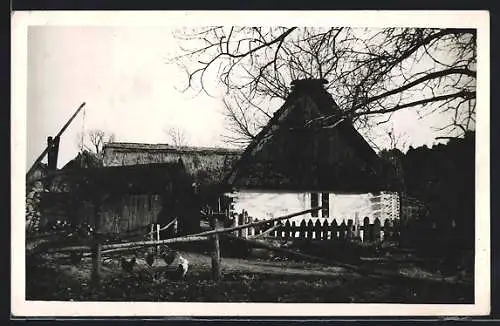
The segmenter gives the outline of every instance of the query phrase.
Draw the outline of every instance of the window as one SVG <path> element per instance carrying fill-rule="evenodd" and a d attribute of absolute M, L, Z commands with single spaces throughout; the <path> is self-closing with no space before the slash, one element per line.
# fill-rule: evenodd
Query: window
<path fill-rule="evenodd" d="M 322 193 L 322 217 L 325 218 L 329 217 L 329 193 Z"/>
<path fill-rule="evenodd" d="M 318 193 L 311 193 L 311 208 L 314 208 L 318 207 L 319 197 Z M 311 212 L 311 216 L 314 217 L 318 217 L 318 210 Z"/>

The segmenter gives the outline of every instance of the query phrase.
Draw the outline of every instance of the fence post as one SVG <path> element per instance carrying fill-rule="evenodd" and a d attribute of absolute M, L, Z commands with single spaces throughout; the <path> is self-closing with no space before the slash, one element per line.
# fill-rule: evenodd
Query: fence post
<path fill-rule="evenodd" d="M 243 225 L 244 223 L 244 211 L 243 211 L 239 214 L 238 215 L 238 221 L 237 225 Z M 238 232 L 238 236 L 241 237 L 243 236 L 243 230 L 241 229 L 236 232 Z"/>
<path fill-rule="evenodd" d="M 340 226 L 339 231 L 339 240 L 345 240 L 346 236 L 347 226 L 345 222 L 345 220 L 343 220 Z"/>
<path fill-rule="evenodd" d="M 373 229 L 373 233 L 374 241 L 376 242 L 380 242 L 381 240 L 381 231 L 380 233 L 381 227 L 381 223 L 378 217 L 377 217 L 374 222 Z"/>
<path fill-rule="evenodd" d="M 300 224 L 299 229 L 300 227 L 299 236 L 302 240 L 303 239 L 306 237 L 306 224 L 305 219 L 303 219 Z"/>
<path fill-rule="evenodd" d="M 310 241 L 311 240 L 313 239 L 313 235 L 314 225 L 312 221 L 313 220 L 309 220 L 309 222 L 307 224 L 307 237 Z"/>
<path fill-rule="evenodd" d="M 213 245 L 211 257 L 212 267 L 212 273 L 214 281 L 218 282 L 221 278 L 220 257 L 220 252 L 219 235 L 215 233 L 212 237 L 213 241 Z M 218 219 L 216 215 L 212 215 L 210 218 L 210 222 L 211 226 L 214 230 L 218 229 L 218 225 L 219 225 Z"/>
<path fill-rule="evenodd" d="M 369 217 L 366 216 L 363 221 L 363 242 L 369 242 L 370 240 L 369 228 L 370 222 Z"/>
<path fill-rule="evenodd" d="M 99 198 L 95 203 L 94 222 L 94 226 L 93 243 L 91 257 L 92 255 L 92 266 L 91 283 L 94 288 L 99 288 L 100 284 L 101 276 L 101 267 L 102 262 L 101 255 L 101 248 L 99 232 L 100 229 L 101 205 Z"/>
<path fill-rule="evenodd" d="M 334 240 L 338 240 L 337 229 L 338 231 L 338 225 L 336 220 L 334 219 L 331 224 L 330 226 L 331 234 L 331 239 Z"/>
<path fill-rule="evenodd" d="M 392 234 L 394 238 L 395 241 L 397 241 L 398 245 L 401 245 L 401 241 L 400 226 L 400 221 L 401 220 L 397 219 L 393 221 Z"/>
<path fill-rule="evenodd" d="M 384 229 L 384 240 L 387 241 L 392 241 L 392 230 L 391 223 L 389 218 L 386 218 L 384 222 L 383 231 Z"/>
<path fill-rule="evenodd" d="M 347 228 L 347 237 L 350 241 L 353 237 L 353 221 L 352 219 L 348 219 Z"/>
<path fill-rule="evenodd" d="M 291 225 L 289 220 L 288 219 L 285 223 L 284 229 L 284 233 L 285 239 L 289 239 L 291 234 Z"/>
<path fill-rule="evenodd" d="M 315 238 L 316 240 L 320 240 L 322 239 L 321 235 L 322 227 L 321 222 L 318 220 L 317 220 L 314 226 L 315 232 Z"/>
<path fill-rule="evenodd" d="M 359 213 L 357 212 L 355 212 L 354 227 L 354 236 L 356 239 L 360 239 L 360 226 Z"/>
<path fill-rule="evenodd" d="M 258 225 L 256 226 L 254 226 L 253 229 L 253 235 L 255 236 L 259 234 L 260 234 L 260 226 Z M 254 222 L 258 222 L 259 220 L 260 219 L 256 218 L 255 217 Z"/>
<path fill-rule="evenodd" d="M 150 224 L 149 240 L 151 241 L 155 240 L 155 236 L 156 226 L 155 224 Z M 151 247 L 146 250 L 149 252 L 155 252 L 155 247 Z"/>
<path fill-rule="evenodd" d="M 295 221 L 292 221 L 291 228 L 291 237 L 293 240 L 296 236 L 297 230 L 297 226 Z"/>
<path fill-rule="evenodd" d="M 255 235 L 254 228 L 252 227 L 250 227 L 246 230 L 248 230 L 248 236 L 253 236 Z M 252 223 L 253 222 L 253 218 L 254 217 L 250 216 L 248 218 L 248 223 Z"/>
<path fill-rule="evenodd" d="M 242 223 L 243 225 L 248 223 L 248 214 L 244 209 L 243 214 L 243 223 Z M 246 229 L 242 229 L 242 237 L 244 238 L 248 238 L 248 228 L 244 228 Z"/>
<path fill-rule="evenodd" d="M 329 226 L 329 224 L 327 220 L 324 220 L 324 221 L 321 227 L 322 233 L 322 240 L 328 240 Z"/>
<path fill-rule="evenodd" d="M 234 226 L 238 226 L 239 224 L 239 214 L 235 213 L 233 215 L 233 222 Z M 240 231 L 237 230 L 233 231 L 234 236 L 238 236 L 239 232 Z"/>

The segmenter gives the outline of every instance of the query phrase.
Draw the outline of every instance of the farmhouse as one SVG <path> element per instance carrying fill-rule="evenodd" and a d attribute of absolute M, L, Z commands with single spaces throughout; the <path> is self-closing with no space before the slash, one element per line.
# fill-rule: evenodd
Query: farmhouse
<path fill-rule="evenodd" d="M 190 216 L 183 219 L 199 226 L 200 211 L 204 206 L 219 211 L 226 211 L 232 207 L 232 215 L 245 211 L 254 218 L 264 219 L 321 206 L 322 210 L 310 213 L 312 219 L 354 218 L 355 212 L 348 216 L 337 216 L 336 201 L 339 193 L 365 199 L 369 203 L 384 206 L 371 195 L 388 189 L 380 159 L 363 137 L 357 132 L 350 121 L 342 116 L 339 108 L 325 89 L 322 80 L 299 80 L 294 82 L 287 100 L 249 146 L 244 150 L 210 147 L 171 146 L 166 144 L 108 143 L 103 146 L 102 167 L 92 165 L 85 175 L 99 175 L 100 190 L 107 193 L 107 201 L 102 204 L 101 228 L 109 232 L 122 232 L 153 223 L 165 224 L 182 214 Z M 78 170 L 76 160 L 67 164 L 63 170 Z M 80 215 L 92 216 L 92 212 L 83 208 L 78 210 Z M 390 202 L 395 202 L 389 211 L 398 211 L 397 202 L 392 195 Z M 371 220 L 384 218 L 380 213 L 369 216 Z"/>
<path fill-rule="evenodd" d="M 293 82 L 291 91 L 286 101 L 243 153 L 240 159 L 226 178 L 225 182 L 231 190 L 227 195 L 233 197 L 235 214 L 245 211 L 253 218 L 265 219 L 322 206 L 322 210 L 311 213 L 311 219 L 332 218 L 335 214 L 335 194 L 364 195 L 388 189 L 383 174 L 383 169 L 380 159 L 363 137 L 357 132 L 350 121 L 341 115 L 341 111 L 323 85 L 324 80 L 299 80 Z M 347 218 L 354 218 L 355 212 Z"/>

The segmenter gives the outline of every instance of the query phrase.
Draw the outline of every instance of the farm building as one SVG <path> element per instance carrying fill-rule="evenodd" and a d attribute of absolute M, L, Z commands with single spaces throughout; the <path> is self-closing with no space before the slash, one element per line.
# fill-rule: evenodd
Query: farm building
<path fill-rule="evenodd" d="M 199 197 L 202 204 L 217 209 L 219 204 L 218 200 L 221 192 L 222 182 L 242 154 L 242 150 L 213 147 L 172 146 L 167 144 L 120 143 L 106 143 L 103 149 L 103 165 L 109 167 L 128 166 L 157 163 L 168 163 L 182 160 L 188 174 L 193 180 Z M 224 201 L 224 210 L 228 204 Z"/>
<path fill-rule="evenodd" d="M 66 219 L 72 222 L 95 224 L 96 208 L 99 207 L 100 217 L 98 225 L 100 232 L 107 233 L 121 233 L 133 231 L 153 223 L 166 224 L 175 218 L 179 217 L 180 228 L 196 231 L 200 224 L 188 223 L 196 218 L 189 208 L 188 200 L 192 195 L 192 180 L 187 174 L 182 161 L 167 163 L 146 164 L 121 167 L 91 167 L 81 168 L 74 166 L 62 169 L 52 181 L 50 191 L 44 195 L 43 208 L 46 223 L 51 220 L 58 219 Z"/>
<path fill-rule="evenodd" d="M 322 80 L 300 80 L 294 82 L 290 94 L 281 108 L 277 111 L 269 122 L 246 149 L 232 171 L 227 175 L 226 182 L 233 192 L 227 194 L 234 199 L 234 213 L 246 211 L 252 218 L 265 219 L 322 206 L 323 210 L 310 213 L 310 219 L 354 218 L 355 210 L 348 216 L 336 216 L 336 201 L 338 196 L 343 194 L 348 196 L 362 198 L 369 206 L 372 195 L 388 189 L 380 159 L 363 137 L 357 132 L 349 120 L 342 117 L 340 110 L 329 93 L 324 88 Z M 371 220 L 376 219 L 372 213 Z"/>

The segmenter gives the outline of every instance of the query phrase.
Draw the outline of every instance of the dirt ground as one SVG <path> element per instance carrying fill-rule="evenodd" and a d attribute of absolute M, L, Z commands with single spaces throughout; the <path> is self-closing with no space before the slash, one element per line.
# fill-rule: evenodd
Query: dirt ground
<path fill-rule="evenodd" d="M 403 277 L 385 277 L 360 274 L 346 268 L 330 265 L 300 261 L 250 258 L 246 259 L 223 257 L 221 263 L 223 278 L 219 283 L 212 282 L 211 272 L 211 257 L 202 253 L 182 251 L 181 254 L 191 262 L 186 279 L 182 281 L 173 281 L 168 273 L 175 267 L 166 267 L 164 262 L 158 258 L 151 268 L 140 258 L 132 274 L 122 270 L 117 259 L 103 260 L 102 279 L 99 289 L 90 287 L 91 262 L 88 258 L 75 265 L 66 262 L 54 255 L 47 255 L 40 261 L 28 264 L 27 269 L 27 300 L 114 301 L 233 302 L 297 302 L 301 303 L 316 302 L 427 303 L 472 303 L 474 296 L 472 277 L 445 276 L 420 268 L 418 264 L 407 262 L 391 263 L 392 272 Z M 384 266 L 383 259 L 366 257 L 358 264 Z"/>

